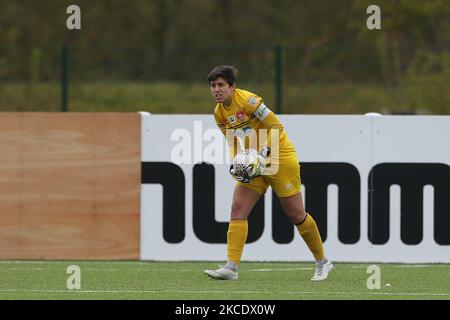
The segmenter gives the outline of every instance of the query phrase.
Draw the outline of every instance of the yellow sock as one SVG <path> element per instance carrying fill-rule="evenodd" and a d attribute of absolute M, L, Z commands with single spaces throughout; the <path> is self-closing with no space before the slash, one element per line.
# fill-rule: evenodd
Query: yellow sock
<path fill-rule="evenodd" d="M 324 259 L 325 257 L 323 245 L 321 237 L 315 221 L 308 213 L 304 221 L 300 224 L 296 226 L 300 234 L 314 256 L 315 260 L 318 261 Z"/>
<path fill-rule="evenodd" d="M 227 251 L 228 261 L 233 262 L 239 265 L 244 247 L 247 238 L 248 232 L 248 220 L 231 220 L 229 224 L 227 235 Z"/>

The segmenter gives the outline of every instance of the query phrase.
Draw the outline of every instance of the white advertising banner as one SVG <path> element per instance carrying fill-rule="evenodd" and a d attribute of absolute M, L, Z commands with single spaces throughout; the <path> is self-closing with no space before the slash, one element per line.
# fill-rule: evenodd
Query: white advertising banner
<path fill-rule="evenodd" d="M 343 116 L 279 115 L 290 140 L 294 143 L 301 166 L 302 187 L 306 208 L 316 220 L 323 238 L 327 256 L 333 261 L 364 262 L 403 262 L 407 263 L 450 262 L 450 116 Z M 216 126 L 212 115 L 152 115 L 142 113 L 141 260 L 226 260 L 226 234 L 235 182 L 228 172 L 226 140 Z M 312 261 L 313 257 L 293 225 L 287 222 L 270 188 L 249 217 L 249 235 L 242 259 L 249 261 Z"/>

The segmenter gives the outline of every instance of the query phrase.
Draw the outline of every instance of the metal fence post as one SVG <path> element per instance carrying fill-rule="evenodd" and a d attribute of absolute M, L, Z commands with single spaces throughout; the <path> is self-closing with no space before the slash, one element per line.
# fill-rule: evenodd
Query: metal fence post
<path fill-rule="evenodd" d="M 61 84 L 62 106 L 62 111 L 67 113 L 68 109 L 68 78 L 69 66 L 68 68 L 69 56 L 68 58 L 69 53 L 67 44 L 64 44 L 62 48 L 61 55 Z"/>
<path fill-rule="evenodd" d="M 274 49 L 275 57 L 275 104 L 276 112 L 277 114 L 281 114 L 282 110 L 282 46 L 280 45 L 276 45 Z"/>

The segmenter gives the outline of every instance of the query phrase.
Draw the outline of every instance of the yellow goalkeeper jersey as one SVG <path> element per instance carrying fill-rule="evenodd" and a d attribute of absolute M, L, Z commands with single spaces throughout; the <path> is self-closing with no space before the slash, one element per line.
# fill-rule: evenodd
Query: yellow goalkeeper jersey
<path fill-rule="evenodd" d="M 240 131 L 245 137 L 256 133 L 257 145 L 257 151 L 261 151 L 262 146 L 266 145 L 272 149 L 272 155 L 277 154 L 282 158 L 295 155 L 295 150 L 293 145 L 286 135 L 283 126 L 275 115 L 264 103 L 262 98 L 251 92 L 236 88 L 234 92 L 231 104 L 228 107 L 221 103 L 217 104 L 214 111 L 214 115 L 217 126 L 220 128 L 224 135 L 226 135 L 227 130 Z M 277 140 L 273 130 L 277 130 L 279 139 Z M 244 139 L 247 149 L 250 139 Z M 232 148 L 233 152 L 232 156 L 236 155 L 236 148 Z"/>

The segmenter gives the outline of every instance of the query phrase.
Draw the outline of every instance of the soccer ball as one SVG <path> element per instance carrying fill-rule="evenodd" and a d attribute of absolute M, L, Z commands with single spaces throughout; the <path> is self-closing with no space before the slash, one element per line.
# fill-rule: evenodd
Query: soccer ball
<path fill-rule="evenodd" d="M 261 175 L 263 171 L 263 167 L 260 160 L 260 156 L 256 150 L 252 149 L 246 149 L 240 151 L 234 158 L 231 165 L 230 170 L 230 174 L 238 181 L 242 182 L 247 183 L 256 177 Z"/>

